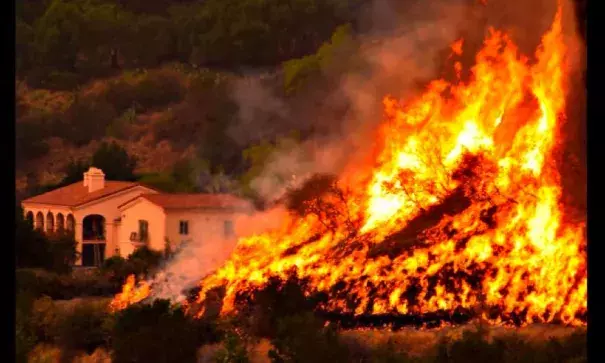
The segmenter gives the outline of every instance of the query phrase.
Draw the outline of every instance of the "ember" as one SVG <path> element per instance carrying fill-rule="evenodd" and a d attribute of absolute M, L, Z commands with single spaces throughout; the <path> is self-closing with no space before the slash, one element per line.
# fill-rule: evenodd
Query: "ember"
<path fill-rule="evenodd" d="M 299 210 L 278 230 L 241 239 L 235 252 L 221 268 L 201 281 L 197 304 L 207 301 L 210 290 L 223 286 L 222 315 L 237 311 L 236 297 L 260 290 L 274 277 L 285 280 L 292 270 L 304 281 L 306 294 L 323 293 L 329 297 L 316 308 L 320 313 L 344 326 L 371 325 L 433 325 L 440 321 L 457 323 L 481 316 L 495 324 L 525 325 L 536 322 L 554 322 L 573 325 L 586 325 L 587 285 L 584 225 L 564 222 L 559 174 L 552 157 L 562 139 L 567 85 L 566 49 L 563 39 L 560 8 L 550 28 L 544 36 L 533 61 L 522 55 L 506 34 L 492 29 L 476 59 L 469 81 L 453 83 L 442 80 L 432 81 L 423 95 L 404 104 L 388 96 L 384 101 L 386 118 L 380 129 L 381 152 L 372 167 L 353 165 L 333 183 L 329 180 L 324 188 L 334 192 L 311 196 L 313 200 L 297 200 Z M 116 296 L 114 307 L 122 308 L 150 293 L 147 284 L 134 291 L 134 280 L 128 280 L 123 294 Z M 463 52 L 464 41 L 459 39 L 452 47 L 456 56 Z M 351 180 L 368 180 L 368 184 L 356 184 Z M 367 178 L 351 178 L 361 173 Z"/>

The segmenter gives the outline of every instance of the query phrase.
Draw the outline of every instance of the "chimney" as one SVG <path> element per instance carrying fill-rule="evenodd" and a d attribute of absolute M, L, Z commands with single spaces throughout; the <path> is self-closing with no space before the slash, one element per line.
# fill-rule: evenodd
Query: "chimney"
<path fill-rule="evenodd" d="M 103 189 L 105 185 L 105 174 L 99 169 L 94 167 L 90 167 L 88 171 L 84 173 L 83 178 L 83 183 L 85 187 L 88 187 L 88 192 L 91 193 L 98 190 Z"/>

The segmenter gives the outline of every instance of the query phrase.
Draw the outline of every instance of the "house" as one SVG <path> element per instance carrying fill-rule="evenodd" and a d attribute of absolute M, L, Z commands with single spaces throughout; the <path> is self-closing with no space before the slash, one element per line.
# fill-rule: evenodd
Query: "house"
<path fill-rule="evenodd" d="M 190 242 L 193 236 L 204 241 L 220 241 L 236 239 L 234 221 L 239 213 L 247 213 L 247 202 L 232 195 L 198 194 L 165 194 L 139 183 L 105 180 L 105 174 L 99 169 L 92 167 L 83 175 L 83 180 L 21 201 L 25 217 L 31 221 L 34 227 L 49 233 L 63 230 L 74 232 L 80 259 L 75 264 L 87 266 L 98 266 L 107 258 L 118 255 L 126 257 L 138 247 L 146 245 L 155 250 L 163 250 L 169 241 L 173 249 L 184 243 Z"/>
<path fill-rule="evenodd" d="M 194 243 L 198 246 L 210 244 L 211 249 L 226 249 L 233 245 L 236 240 L 235 223 L 237 218 L 248 213 L 250 206 L 248 202 L 232 195 L 224 194 L 180 194 L 144 193 L 126 202 L 118 207 L 121 217 L 118 239 L 120 243 L 120 251 L 128 256 L 137 246 L 146 245 L 155 250 L 162 250 L 168 247 L 172 250 L 182 247 L 187 244 Z"/>

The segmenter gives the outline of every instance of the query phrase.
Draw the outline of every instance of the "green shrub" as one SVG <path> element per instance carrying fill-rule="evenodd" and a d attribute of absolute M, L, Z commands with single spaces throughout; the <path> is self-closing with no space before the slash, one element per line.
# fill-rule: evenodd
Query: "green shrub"
<path fill-rule="evenodd" d="M 69 272 L 76 255 L 76 242 L 72 235 L 62 233 L 54 234 L 49 236 L 38 230 L 34 230 L 31 222 L 25 219 L 20 208 L 16 212 L 16 233 L 15 237 L 16 245 L 16 264 L 18 268 L 41 268 L 60 273 L 65 273 Z"/>
<path fill-rule="evenodd" d="M 116 283 L 121 284 L 127 277 L 131 273 L 128 267 L 127 260 L 120 256 L 113 256 L 113 257 L 106 259 L 101 267 L 101 273 L 108 278 L 111 283 Z"/>
<path fill-rule="evenodd" d="M 33 331 L 29 317 L 33 306 L 34 298 L 32 294 L 28 292 L 18 292 L 16 296 L 15 345 L 15 361 L 19 363 L 23 363 L 27 362 L 28 355 L 29 353 L 36 343 L 36 337 Z"/>
<path fill-rule="evenodd" d="M 151 250 L 148 246 L 144 246 L 135 250 L 128 258 L 128 263 L 131 273 L 138 275 L 147 275 L 157 268 L 163 260 L 163 256 L 162 252 Z"/>
<path fill-rule="evenodd" d="M 271 278 L 266 286 L 261 290 L 255 291 L 252 295 L 239 297 L 236 302 L 240 316 L 240 320 L 251 335 L 259 337 L 272 338 L 276 336 L 277 332 L 278 322 L 283 318 L 307 312 L 312 312 L 319 301 L 319 296 L 305 296 L 302 286 L 305 283 L 293 275 L 285 282 L 278 278 Z"/>
<path fill-rule="evenodd" d="M 86 145 L 92 140 L 99 139 L 105 136 L 107 128 L 110 124 L 118 115 L 114 107 L 106 101 L 95 96 L 78 96 L 65 113 L 62 124 L 58 125 L 56 129 L 59 136 L 71 142 L 78 147 Z"/>
<path fill-rule="evenodd" d="M 65 274 L 71 272 L 73 264 L 75 263 L 77 256 L 76 248 L 77 244 L 73 234 L 66 232 L 58 232 L 48 235 L 47 234 L 48 242 L 48 260 L 46 268 L 51 271 L 53 271 L 61 274 Z"/>
<path fill-rule="evenodd" d="M 110 333 L 110 325 L 107 320 L 111 317 L 107 312 L 106 306 L 102 304 L 96 304 L 88 302 L 83 302 L 75 305 L 72 310 L 67 312 L 59 322 L 57 326 L 57 335 L 56 339 L 60 346 L 69 351 L 85 351 L 89 354 L 99 347 L 108 345 Z"/>
<path fill-rule="evenodd" d="M 47 296 L 43 296 L 34 302 L 30 319 L 31 324 L 38 341 L 45 342 L 54 342 L 57 331 L 58 324 L 62 317 L 60 315 L 56 306 L 51 298 Z"/>
<path fill-rule="evenodd" d="M 123 113 L 128 109 L 133 107 L 136 111 L 140 112 L 178 102 L 182 100 L 185 94 L 185 89 L 181 79 L 181 75 L 176 71 L 169 69 L 161 69 L 149 72 L 135 79 L 129 78 L 121 78 L 111 81 L 108 86 L 105 96 L 108 102 L 116 109 L 118 113 Z"/>
<path fill-rule="evenodd" d="M 228 333 L 225 338 L 223 343 L 223 347 L 217 351 L 214 357 L 214 361 L 217 363 L 248 363 L 249 360 L 246 347 L 242 339 L 236 334 L 232 333 Z"/>
<path fill-rule="evenodd" d="M 112 296 L 120 291 L 123 280 L 119 282 L 111 282 L 108 277 L 98 273 L 94 273 L 90 275 L 59 275 L 55 273 L 43 270 L 27 269 L 18 269 L 16 274 L 17 290 L 27 292 L 36 297 L 40 297 L 44 295 L 57 300 L 68 300 L 77 297 Z"/>
<path fill-rule="evenodd" d="M 192 319 L 186 316 L 181 308 L 172 309 L 168 300 L 156 300 L 150 305 L 142 304 L 132 305 L 117 313 L 111 341 L 113 363 L 148 362 L 165 363 L 180 362 L 184 363 L 196 361 L 197 348 L 200 344 L 197 325 Z"/>
<path fill-rule="evenodd" d="M 582 361 L 586 361 L 587 354 L 586 345 L 586 332 L 577 332 L 562 338 L 551 338 L 546 341 L 531 341 L 517 333 L 512 333 L 488 339 L 486 329 L 481 327 L 477 330 L 471 329 L 465 331 L 460 339 L 453 341 L 449 341 L 444 338 L 438 343 L 434 362 L 458 362 L 481 361 L 493 363 L 505 363 L 534 362 L 538 363 Z"/>
<path fill-rule="evenodd" d="M 336 331 L 330 327 L 324 327 L 323 321 L 320 320 L 311 313 L 306 313 L 282 318 L 278 322 L 277 333 L 275 338 L 270 341 L 275 348 L 269 351 L 269 357 L 272 362 L 290 362 L 294 363 L 313 362 L 322 363 L 343 362 L 350 361 L 349 353 L 345 345 L 339 341 Z"/>
<path fill-rule="evenodd" d="M 157 71 L 149 72 L 145 78 L 137 85 L 137 93 L 138 103 L 145 109 L 163 106 L 172 103 L 178 102 L 182 100 L 185 94 L 185 89 L 181 81 L 181 76 L 176 71 L 168 69 L 161 69 Z"/>
<path fill-rule="evenodd" d="M 392 339 L 388 339 L 387 343 L 374 349 L 371 354 L 370 362 L 375 363 L 407 363 L 413 361 L 405 352 L 398 351 L 396 348 L 395 343 Z"/>

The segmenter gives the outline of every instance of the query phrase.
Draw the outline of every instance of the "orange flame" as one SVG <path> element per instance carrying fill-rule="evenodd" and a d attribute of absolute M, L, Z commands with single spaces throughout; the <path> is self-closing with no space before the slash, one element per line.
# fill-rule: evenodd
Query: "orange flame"
<path fill-rule="evenodd" d="M 138 286 L 136 286 L 136 281 L 134 275 L 129 275 L 122 289 L 122 293 L 117 294 L 110 304 L 109 306 L 111 311 L 118 311 L 123 309 L 127 307 L 132 304 L 138 303 L 148 297 L 151 291 L 148 283 L 144 282 L 140 282 Z"/>
<path fill-rule="evenodd" d="M 584 325 L 587 308 L 586 256 L 583 224 L 564 223 L 561 198 L 560 176 L 552 158 L 561 138 L 559 127 L 565 120 L 566 74 L 566 48 L 562 39 L 561 12 L 560 8 L 550 29 L 543 37 L 533 63 L 523 56 L 505 33 L 492 29 L 476 59 L 469 82 L 432 81 L 422 95 L 403 105 L 392 97 L 384 98 L 385 120 L 379 131 L 380 152 L 373 167 L 366 168 L 354 164 L 338 181 L 349 190 L 334 219 L 336 228 L 326 228 L 325 217 L 312 214 L 291 218 L 280 228 L 269 233 L 242 238 L 232 256 L 222 267 L 202 281 L 198 302 L 203 303 L 209 290 L 222 285 L 226 290 L 222 310 L 223 314 L 234 311 L 236 294 L 262 288 L 272 276 L 284 277 L 294 268 L 299 277 L 309 281 L 309 289 L 328 293 L 330 299 L 323 309 L 356 314 L 419 314 L 485 307 L 491 312 L 481 314 L 496 324 L 517 315 L 522 323 L 558 321 L 574 325 Z M 142 294 L 132 292 L 133 281 L 128 281 L 122 294 L 116 297 L 117 304 L 135 302 Z M 461 42 L 451 48 L 461 51 Z M 420 221 L 436 220 L 423 226 Z"/>

